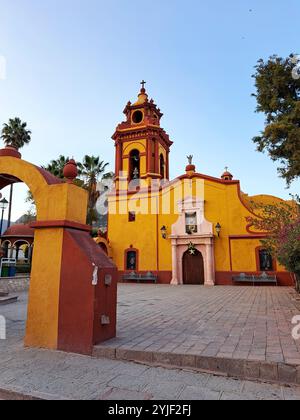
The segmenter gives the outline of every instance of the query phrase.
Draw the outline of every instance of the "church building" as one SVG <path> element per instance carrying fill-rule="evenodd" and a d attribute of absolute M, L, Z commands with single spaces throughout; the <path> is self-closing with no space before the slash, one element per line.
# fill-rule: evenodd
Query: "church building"
<path fill-rule="evenodd" d="M 149 98 L 143 82 L 141 90 L 135 103 L 128 102 L 124 112 L 126 120 L 118 125 L 112 138 L 115 144 L 115 164 L 116 182 L 115 189 L 109 196 L 108 236 L 111 255 L 119 270 L 119 280 L 144 282 L 152 280 L 162 284 L 180 285 L 184 284 L 215 285 L 250 284 L 275 284 L 281 286 L 293 285 L 294 277 L 275 261 L 262 246 L 261 240 L 267 235 L 261 232 L 255 232 L 247 221 L 247 217 L 253 216 L 253 202 L 274 203 L 282 200 L 268 195 L 250 197 L 242 192 L 240 182 L 227 170 L 218 178 L 198 173 L 192 162 L 192 156 L 188 156 L 188 165 L 185 172 L 172 181 L 169 177 L 170 151 L 173 143 L 161 125 L 162 113 L 153 100 Z"/>

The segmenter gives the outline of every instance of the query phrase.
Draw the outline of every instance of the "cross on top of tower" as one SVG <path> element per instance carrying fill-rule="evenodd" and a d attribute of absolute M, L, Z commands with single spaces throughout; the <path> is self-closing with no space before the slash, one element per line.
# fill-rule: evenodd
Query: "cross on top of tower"
<path fill-rule="evenodd" d="M 142 89 L 145 89 L 145 85 L 147 82 L 143 80 L 142 81 L 140 84 L 142 85 Z"/>

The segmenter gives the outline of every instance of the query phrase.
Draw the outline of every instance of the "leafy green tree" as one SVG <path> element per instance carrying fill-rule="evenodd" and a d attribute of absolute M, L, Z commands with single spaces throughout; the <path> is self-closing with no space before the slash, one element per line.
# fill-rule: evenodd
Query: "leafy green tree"
<path fill-rule="evenodd" d="M 266 233 L 266 238 L 261 241 L 263 246 L 268 250 L 273 257 L 277 258 L 280 263 L 289 271 L 295 274 L 296 280 L 296 289 L 300 293 L 300 207 L 299 202 L 295 201 L 290 203 L 282 202 L 275 204 L 253 204 L 253 210 L 257 213 L 257 217 L 250 217 L 246 220 L 257 230 Z"/>
<path fill-rule="evenodd" d="M 36 213 L 31 209 L 29 209 L 17 222 L 17 223 L 28 224 L 35 221 L 36 219 Z"/>
<path fill-rule="evenodd" d="M 27 128 L 27 122 L 22 122 L 20 118 L 9 119 L 8 125 L 6 122 L 3 126 L 1 137 L 6 147 L 12 147 L 18 150 L 22 148 L 25 145 L 29 144 L 31 140 L 31 136 L 32 132 Z M 13 195 L 13 184 L 11 184 L 10 189 L 10 197 L 8 222 L 8 226 L 10 226 L 11 222 L 12 203 Z"/>
<path fill-rule="evenodd" d="M 255 137 L 253 140 L 259 152 L 267 152 L 273 161 L 278 161 L 281 165 L 278 170 L 281 177 L 285 179 L 288 185 L 300 176 L 300 77 L 295 77 L 295 69 L 297 69 L 297 61 L 293 55 L 285 59 L 273 54 L 266 62 L 262 59 L 258 61 L 256 68 L 256 72 L 253 76 L 255 79 L 256 92 L 253 96 L 257 98 L 257 113 L 265 113 L 266 119 L 265 126 L 260 136 Z"/>
<path fill-rule="evenodd" d="M 28 189 L 25 201 L 26 203 L 35 204 L 32 192 L 29 190 Z"/>
<path fill-rule="evenodd" d="M 296 279 L 296 290 L 300 293 L 300 216 L 299 218 L 285 227 L 280 234 L 279 239 L 278 254 L 278 258 L 279 262 L 287 268 L 291 272 L 295 273 Z"/>
<path fill-rule="evenodd" d="M 24 146 L 30 143 L 31 139 L 31 131 L 27 129 L 27 122 L 22 122 L 20 118 L 16 118 L 14 119 L 10 119 L 8 123 L 3 125 L 2 133 L 1 137 L 6 147 L 10 146 L 18 150 Z"/>

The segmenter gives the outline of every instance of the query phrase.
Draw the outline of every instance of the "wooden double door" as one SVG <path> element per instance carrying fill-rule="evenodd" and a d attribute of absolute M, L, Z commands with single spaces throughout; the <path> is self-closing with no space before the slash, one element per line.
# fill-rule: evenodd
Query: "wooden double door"
<path fill-rule="evenodd" d="M 202 254 L 196 249 L 194 254 L 192 254 L 188 251 L 186 251 L 183 257 L 183 283 L 187 285 L 205 285 L 205 281 L 204 260 Z"/>

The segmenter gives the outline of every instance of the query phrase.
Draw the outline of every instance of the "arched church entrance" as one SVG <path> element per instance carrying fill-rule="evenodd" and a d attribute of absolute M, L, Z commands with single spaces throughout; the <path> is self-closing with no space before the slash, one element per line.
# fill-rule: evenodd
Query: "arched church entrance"
<path fill-rule="evenodd" d="M 194 252 L 186 251 L 183 256 L 183 283 L 186 285 L 203 285 L 205 284 L 204 261 L 203 257 L 200 251 L 194 249 Z"/>
<path fill-rule="evenodd" d="M 37 209 L 37 221 L 31 225 L 34 229 L 34 245 L 30 283 L 25 341 L 25 346 L 88 354 L 92 354 L 93 346 L 114 337 L 116 332 L 117 268 L 90 236 L 90 227 L 86 225 L 87 207 L 87 192 L 73 184 L 76 175 L 70 177 L 66 183 L 58 179 L 46 171 L 21 159 L 20 155 L 14 150 L 7 148 L 0 150 L 0 190 L 13 183 L 23 182 L 28 186 L 34 198 Z M 70 173 L 75 171 L 72 167 Z M 71 165 L 76 166 L 75 162 Z"/>

